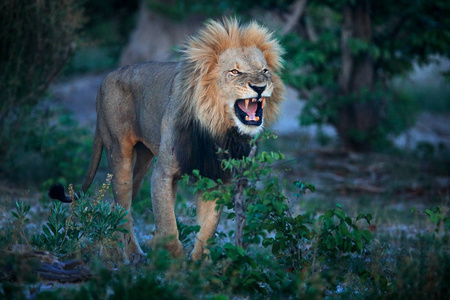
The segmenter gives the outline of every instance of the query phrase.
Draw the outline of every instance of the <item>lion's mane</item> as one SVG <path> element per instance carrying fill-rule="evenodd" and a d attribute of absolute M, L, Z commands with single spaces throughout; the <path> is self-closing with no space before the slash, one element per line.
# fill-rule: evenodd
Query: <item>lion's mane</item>
<path fill-rule="evenodd" d="M 282 68 L 282 57 L 283 51 L 278 42 L 268 30 L 255 22 L 244 25 L 240 25 L 236 19 L 229 18 L 220 22 L 211 20 L 206 25 L 196 36 L 190 38 L 182 51 L 183 55 L 179 67 L 179 71 L 174 83 L 174 95 L 178 102 L 176 125 L 178 133 L 177 152 L 182 173 L 190 173 L 197 168 L 203 176 L 216 179 L 229 177 L 221 168 L 219 160 L 225 157 L 216 155 L 218 148 L 226 149 L 228 157 L 237 158 L 248 155 L 250 150 L 249 143 L 251 136 L 239 134 L 231 117 L 229 109 L 223 99 L 219 99 L 220 89 L 218 79 L 222 71 L 217 67 L 220 54 L 231 48 L 256 47 L 262 52 L 267 63 L 272 72 L 272 80 L 274 87 L 272 94 L 264 109 L 264 125 L 270 125 L 275 121 L 280 111 L 280 104 L 283 99 L 284 86 L 278 75 Z"/>
<path fill-rule="evenodd" d="M 283 50 L 271 32 L 255 22 L 240 26 L 236 19 L 231 18 L 220 21 L 210 20 L 198 34 L 190 38 L 185 45 L 178 75 L 175 82 L 175 89 L 180 100 L 180 110 L 187 113 L 178 122 L 187 124 L 194 115 L 201 124 L 205 128 L 215 137 L 220 137 L 228 131 L 234 125 L 230 117 L 225 104 L 219 97 L 219 90 L 218 79 L 222 70 L 217 68 L 219 57 L 221 53 L 230 48 L 256 47 L 261 50 L 269 67 L 273 73 L 274 90 L 264 110 L 265 125 L 270 125 L 275 121 L 280 111 L 280 104 L 283 99 L 284 86 L 277 75 L 282 69 L 282 58 Z"/>

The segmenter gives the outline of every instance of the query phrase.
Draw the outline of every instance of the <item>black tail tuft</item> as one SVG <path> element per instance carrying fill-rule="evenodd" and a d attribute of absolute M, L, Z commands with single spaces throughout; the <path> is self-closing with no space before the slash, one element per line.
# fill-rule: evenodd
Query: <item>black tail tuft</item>
<path fill-rule="evenodd" d="M 55 184 L 51 186 L 48 193 L 49 197 L 53 199 L 60 200 L 61 202 L 70 203 L 72 202 L 72 199 L 69 197 L 65 195 L 65 193 L 64 188 L 62 184 Z"/>

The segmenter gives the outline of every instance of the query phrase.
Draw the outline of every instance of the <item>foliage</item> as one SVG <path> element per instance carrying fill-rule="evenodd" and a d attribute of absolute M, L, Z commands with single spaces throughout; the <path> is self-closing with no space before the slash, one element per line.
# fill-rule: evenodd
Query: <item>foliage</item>
<path fill-rule="evenodd" d="M 13 224 L 13 229 L 14 227 L 12 238 L 13 236 L 13 242 L 20 244 L 26 244 L 27 240 L 25 232 L 25 226 L 29 223 L 29 219 L 27 216 L 31 208 L 30 204 L 22 202 L 17 202 L 15 203 L 16 211 L 11 211 L 12 216 L 15 218 Z"/>
<path fill-rule="evenodd" d="M 91 0 L 82 2 L 83 9 L 88 17 L 84 26 L 82 34 L 80 36 L 79 47 L 75 52 L 73 57 L 68 63 L 63 71 L 63 75 L 70 76 L 90 72 L 104 71 L 116 67 L 118 63 L 122 49 L 128 40 L 131 31 L 135 23 L 135 17 L 139 4 L 138 0 Z"/>
<path fill-rule="evenodd" d="M 84 175 L 89 156 L 92 141 L 91 134 L 85 129 L 81 128 L 78 124 L 70 115 L 64 114 L 62 110 L 45 107 L 36 107 L 28 117 L 21 120 L 21 126 L 14 129 L 14 123 L 7 122 L 8 127 L 4 129 L 3 134 L 10 136 L 0 167 L 0 172 L 10 180 L 13 180 L 23 185 L 34 186 L 39 186 L 50 178 L 57 179 L 62 182 L 77 180 Z"/>
<path fill-rule="evenodd" d="M 319 221 L 321 221 L 323 225 L 319 242 L 320 244 L 320 250 L 331 256 L 335 256 L 339 255 L 341 251 L 350 253 L 355 252 L 362 253 L 364 243 L 369 243 L 372 237 L 371 233 L 368 229 L 360 230 L 355 221 L 365 219 L 369 225 L 372 218 L 371 214 L 360 214 L 355 218 L 351 218 L 345 214 L 340 205 L 339 204 L 336 208 L 329 210 L 323 215 L 319 217 Z"/>
<path fill-rule="evenodd" d="M 52 252 L 60 256 L 71 257 L 75 257 L 92 254 L 101 247 L 108 248 L 115 246 L 124 247 L 118 242 L 118 237 L 114 234 L 120 232 L 126 233 L 126 229 L 121 226 L 128 220 L 124 218 L 129 212 L 117 205 L 111 210 L 110 203 L 102 200 L 111 182 L 112 175 L 108 175 L 108 179 L 98 193 L 94 202 L 86 195 L 76 196 L 71 185 L 69 188 L 72 200 L 69 211 L 65 205 L 60 202 L 54 203 L 48 216 L 48 222 L 42 226 L 42 233 L 33 237 L 33 242 L 35 246 Z"/>
<path fill-rule="evenodd" d="M 276 16 L 281 22 L 270 24 L 280 27 L 282 43 L 287 52 L 284 80 L 300 92 L 300 96 L 308 101 L 300 116 L 302 124 L 325 123 L 333 125 L 347 147 L 357 150 L 366 150 L 386 147 L 389 143 L 389 139 L 403 131 L 413 124 L 417 105 L 410 95 L 395 90 L 392 84 L 394 78 L 404 76 L 413 69 L 415 64 L 424 65 L 437 55 L 448 57 L 450 36 L 446 30 L 450 25 L 447 16 L 450 12 L 449 1 L 393 1 L 365 1 L 361 0 L 325 1 L 307 0 L 305 10 L 296 18 L 296 9 L 301 1 L 287 0 L 239 1 L 200 1 L 178 0 L 168 4 L 158 1 L 149 1 L 151 8 L 177 19 L 182 19 L 191 14 L 202 14 L 208 17 L 215 17 L 225 14 L 236 14 L 267 22 L 267 14 Z M 293 26 L 287 26 L 293 20 Z"/>
<path fill-rule="evenodd" d="M 442 211 L 440 207 L 437 206 L 430 209 L 426 209 L 423 211 L 417 210 L 414 206 L 411 210 L 411 212 L 417 215 L 422 216 L 427 216 L 429 219 L 431 223 L 435 224 L 435 232 L 438 233 L 444 228 L 445 234 L 448 234 L 450 230 L 450 219 L 447 217 L 445 215 Z"/>
<path fill-rule="evenodd" d="M 235 243 L 226 242 L 223 246 L 216 241 L 210 241 L 209 248 L 211 261 L 221 267 L 219 271 L 220 282 L 235 292 L 258 293 L 265 295 L 276 292 L 280 293 L 291 284 L 285 281 L 294 280 L 295 275 L 311 266 L 313 261 L 345 256 L 353 252 L 360 253 L 365 249 L 365 245 L 371 241 L 371 234 L 369 230 L 360 229 L 356 222 L 364 218 L 370 225 L 371 215 L 361 214 L 355 218 L 347 216 L 340 206 L 328 211 L 317 219 L 323 226 L 316 229 L 315 222 L 310 215 L 294 215 L 289 204 L 289 200 L 283 193 L 278 177 L 272 175 L 272 165 L 285 157 L 281 153 L 264 151 L 256 155 L 237 159 L 222 160 L 222 167 L 233 174 L 230 184 L 226 185 L 219 180 L 217 182 L 201 176 L 198 172 L 193 171 L 194 189 L 196 193 L 201 192 L 205 201 L 216 200 L 217 205 L 222 205 L 229 211 L 227 219 L 232 219 L 237 224 L 244 221 L 242 238 L 239 233 L 239 227 L 227 234 L 219 232 L 219 237 L 234 237 Z M 309 191 L 315 192 L 315 186 L 306 182 L 296 181 L 295 185 L 297 189 L 296 197 L 300 197 Z M 269 275 L 266 268 L 261 269 L 261 262 L 268 263 L 269 259 L 274 262 L 271 267 L 275 274 Z M 254 251 L 261 245 L 270 249 L 270 257 L 265 251 L 255 257 Z M 294 277 L 290 278 L 280 270 L 290 270 Z M 245 187 L 243 193 L 239 188 L 243 182 Z M 269 133 L 261 138 L 273 138 Z M 238 204 L 241 194 L 244 198 L 242 203 Z M 239 204 L 243 206 L 242 213 L 238 209 Z M 185 182 L 193 179 L 185 176 Z M 250 144 L 255 145 L 257 139 Z"/>
<path fill-rule="evenodd" d="M 8 147 L 16 137 L 23 125 L 23 119 L 31 113 L 32 109 L 43 95 L 72 54 L 77 32 L 83 22 L 82 11 L 78 2 L 73 0 L 50 0 L 44 1 L 10 0 L 0 2 L 0 26 L 1 30 L 0 39 L 0 99 L 0 138 L 2 142 L 0 149 L 1 165 Z"/>
<path fill-rule="evenodd" d="M 123 266 L 114 270 L 107 269 L 95 259 L 96 255 L 82 256 L 89 261 L 92 276 L 90 280 L 74 288 L 70 286 L 38 292 L 36 299 L 114 299 L 118 298 L 155 297 L 163 299 L 197 299 L 274 298 L 278 299 L 365 298 L 447 298 L 448 292 L 447 284 L 450 262 L 448 258 L 448 234 L 436 236 L 426 234 L 408 237 L 397 234 L 388 240 L 378 233 L 374 239 L 367 227 L 381 227 L 380 217 L 365 213 L 349 214 L 344 206 L 336 205 L 327 210 L 331 202 L 314 200 L 318 208 L 305 211 L 305 206 L 299 207 L 315 189 L 314 185 L 302 181 L 286 186 L 275 172 L 282 163 L 282 154 L 278 152 L 262 151 L 252 157 L 239 160 L 224 160 L 223 165 L 233 172 L 233 179 L 229 186 L 202 177 L 195 172 L 190 180 L 186 176 L 185 181 L 195 181 L 193 189 L 211 199 L 217 196 L 222 204 L 230 208 L 224 211 L 229 219 L 223 219 L 225 224 L 242 218 L 236 213 L 236 197 L 241 190 L 237 189 L 244 178 L 248 180 L 242 194 L 245 200 L 243 240 L 244 246 L 237 246 L 233 241 L 237 238 L 236 230 L 220 230 L 208 244 L 210 258 L 203 261 L 194 262 L 182 257 L 174 259 L 164 248 L 148 249 L 148 262 L 138 266 Z M 60 224 L 59 236 L 63 237 L 72 208 L 67 207 L 64 217 L 54 207 L 45 226 L 50 233 L 49 238 L 55 237 L 48 223 Z M 25 287 L 3 282 L 0 286 L 0 296 L 7 297 L 21 292 Z M 188 226 L 178 222 L 180 236 L 185 247 L 188 242 L 185 238 L 198 230 L 198 226 Z M 81 206 L 74 208 L 78 215 L 88 218 L 94 202 L 76 202 Z M 435 208 L 420 214 L 432 217 L 432 221 L 447 219 L 443 210 Z M 74 247 L 71 254 L 80 256 L 79 248 Z M 74 227 L 84 224 L 93 230 L 93 226 L 80 221 Z M 23 205 L 13 211 L 19 216 L 18 210 L 24 212 Z M 215 194 L 211 188 L 217 188 L 219 192 Z M 294 194 L 288 198 L 286 190 Z"/>

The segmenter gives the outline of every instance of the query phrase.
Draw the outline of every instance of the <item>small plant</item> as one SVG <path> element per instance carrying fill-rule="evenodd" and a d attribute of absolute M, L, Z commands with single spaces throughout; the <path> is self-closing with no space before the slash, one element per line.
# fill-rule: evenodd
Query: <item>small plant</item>
<path fill-rule="evenodd" d="M 52 207 L 48 217 L 48 221 L 42 228 L 43 232 L 41 234 L 34 236 L 34 244 L 40 248 L 46 249 L 60 256 L 65 256 L 72 257 L 87 254 L 100 247 L 110 247 L 115 244 L 122 247 L 115 234 L 119 232 L 127 233 L 126 229 L 120 226 L 127 222 L 126 216 L 129 212 L 118 205 L 111 209 L 110 203 L 102 200 L 111 183 L 112 175 L 109 174 L 106 182 L 102 187 L 97 195 L 95 200 L 90 200 L 88 196 L 84 194 L 77 198 L 70 184 L 69 191 L 70 196 L 73 200 L 70 205 L 70 210 L 60 202 L 55 202 Z"/>
<path fill-rule="evenodd" d="M 450 229 L 450 219 L 445 216 L 440 207 L 434 207 L 430 209 L 426 209 L 423 211 L 418 210 L 413 207 L 411 210 L 411 212 L 420 216 L 424 215 L 429 217 L 430 222 L 434 224 L 435 224 L 435 233 L 439 233 L 442 227 L 444 229 L 445 233 L 449 233 Z"/>
<path fill-rule="evenodd" d="M 369 225 L 372 218 L 371 214 L 360 214 L 355 218 L 347 216 L 339 204 L 335 208 L 327 211 L 319 217 L 319 222 L 323 223 L 319 235 L 319 249 L 324 253 L 335 256 L 339 254 L 355 252 L 360 253 L 363 249 L 364 244 L 369 243 L 372 237 L 372 235 L 370 231 L 366 229 L 362 230 L 357 226 L 356 222 L 362 219 L 367 221 Z"/>
<path fill-rule="evenodd" d="M 12 216 L 14 217 L 13 226 L 13 239 L 19 244 L 23 244 L 27 242 L 27 238 L 25 232 L 25 227 L 29 222 L 29 220 L 27 216 L 29 212 L 31 207 L 30 204 L 22 202 L 17 202 L 17 200 L 15 204 L 16 208 L 16 211 L 11 211 Z"/>

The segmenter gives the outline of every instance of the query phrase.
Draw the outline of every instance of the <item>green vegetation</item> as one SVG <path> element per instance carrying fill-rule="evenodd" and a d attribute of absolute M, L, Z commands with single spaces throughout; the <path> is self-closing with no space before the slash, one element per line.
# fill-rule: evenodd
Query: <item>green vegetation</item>
<path fill-rule="evenodd" d="M 449 200 L 450 149 L 443 144 L 421 143 L 410 153 L 395 149 L 378 153 L 352 153 L 324 147 L 311 149 L 311 137 L 288 136 L 262 142 L 257 155 L 241 160 L 225 160 L 222 165 L 233 173 L 233 180 L 228 185 L 195 175 L 181 181 L 177 202 L 177 222 L 185 252 L 189 254 L 199 228 L 195 223 L 195 208 L 189 200 L 194 192 L 204 192 L 205 201 L 217 198 L 225 208 L 219 230 L 208 245 L 211 254 L 207 260 L 195 263 L 184 257 L 173 259 L 165 249 L 148 247 L 153 221 L 149 181 L 145 182 L 132 207 L 141 248 L 147 252 L 148 261 L 139 265 L 121 265 L 106 255 L 109 249 L 121 249 L 115 236 L 128 214 L 119 208 L 110 209 L 111 196 L 105 185 L 93 198 L 83 195 L 71 205 L 52 203 L 35 190 L 45 191 L 53 183 L 78 183 L 83 178 L 91 150 L 91 133 L 79 126 L 66 111 L 51 106 L 46 90 L 60 71 L 66 76 L 99 71 L 114 67 L 134 21 L 138 1 L 37 1 L 7 0 L 0 3 L 0 97 L 0 299 L 125 299 L 129 298 L 184 299 L 316 299 L 329 298 L 450 299 Z M 348 112 L 375 106 L 375 127 L 361 131 L 356 127 L 340 135 L 358 144 L 369 142 L 371 149 L 387 148 L 386 138 L 409 128 L 417 111 L 449 112 L 448 83 L 396 81 L 412 69 L 413 63 L 426 64 L 434 53 L 448 58 L 448 1 L 309 1 L 292 27 L 280 28 L 277 32 L 287 52 L 284 80 L 297 89 L 308 102 L 301 116 L 302 124 L 330 123 L 336 126 Z M 172 1 L 170 8 L 162 1 L 146 1 L 152 8 L 180 20 L 191 14 L 219 17 L 231 13 L 246 19 L 262 16 L 258 21 L 271 22 L 265 13 L 269 12 L 287 24 L 293 17 L 293 0 L 232 1 Z M 345 65 L 341 40 L 348 17 L 345 11 L 362 9 L 365 3 L 371 5 L 371 37 L 353 36 L 347 40 L 348 54 L 356 65 L 364 65 L 374 70 L 373 85 L 349 92 L 342 91 L 340 78 Z M 80 259 L 90 267 L 90 280 L 76 284 L 62 284 L 51 288 L 36 273 L 36 261 L 23 260 L 28 255 L 35 255 L 37 250 L 50 250 L 59 260 Z"/>
<path fill-rule="evenodd" d="M 110 203 L 102 200 L 111 183 L 112 175 L 108 175 L 107 181 L 97 195 L 95 201 L 90 200 L 86 195 L 82 195 L 78 198 L 75 194 L 71 185 L 69 187 L 70 194 L 73 201 L 70 206 L 69 213 L 66 206 L 60 202 L 55 202 L 52 207 L 48 217 L 48 221 L 42 228 L 43 233 L 33 236 L 33 245 L 40 249 L 44 249 L 64 258 L 82 257 L 86 260 L 91 255 L 100 249 L 107 249 L 115 246 L 124 247 L 117 242 L 116 232 L 127 232 L 124 228 L 119 226 L 126 222 L 126 216 L 129 212 L 117 205 L 111 210 Z"/>
<path fill-rule="evenodd" d="M 278 33 L 286 52 L 286 68 L 283 74 L 285 82 L 298 90 L 301 97 L 309 100 L 301 115 L 301 121 L 303 125 L 320 124 L 329 124 L 335 127 L 345 147 L 352 150 L 363 151 L 386 148 L 389 144 L 389 138 L 403 132 L 413 124 L 418 104 L 417 99 L 408 93 L 396 90 L 393 86 L 393 80 L 406 75 L 411 72 L 415 64 L 422 65 L 428 63 L 437 55 L 450 57 L 449 49 L 450 37 L 445 29 L 450 27 L 449 17 L 450 5 L 447 1 L 381 1 L 359 0 L 326 1 L 306 0 L 223 1 L 202 1 L 178 0 L 167 4 L 162 1 L 148 1 L 150 7 L 175 19 L 182 19 L 191 14 L 202 14 L 208 17 L 216 17 L 226 14 L 237 14 L 244 18 L 253 18 L 279 28 Z M 266 15 L 274 16 L 280 20 L 271 24 Z"/>
<path fill-rule="evenodd" d="M 2 231 L 2 235 L 11 230 L 16 231 L 14 243 L 26 243 L 38 249 L 51 250 L 62 259 L 81 257 L 89 264 L 92 275 L 88 281 L 80 284 L 75 288 L 68 286 L 37 293 L 37 299 L 69 298 L 128 298 L 148 296 L 166 299 L 231 299 L 236 297 L 263 298 L 313 298 L 318 299 L 330 297 L 373 298 L 416 298 L 425 299 L 442 298 L 449 294 L 447 283 L 450 260 L 446 246 L 449 242 L 447 208 L 414 209 L 403 219 L 414 218 L 414 224 L 427 224 L 431 231 L 422 231 L 418 234 L 404 232 L 400 234 L 382 230 L 383 226 L 397 222 L 395 214 L 387 219 L 381 219 L 374 203 L 360 212 L 359 207 L 368 206 L 356 200 L 355 204 L 330 205 L 334 200 L 306 199 L 314 196 L 315 186 L 307 182 L 297 181 L 287 187 L 274 172 L 274 166 L 281 166 L 285 158 L 282 153 L 265 150 L 240 160 L 224 160 L 222 166 L 233 173 L 233 180 L 227 185 L 201 176 L 197 173 L 183 179 L 184 183 L 193 182 L 192 192 L 203 192 L 205 202 L 215 198 L 225 209 L 221 228 L 207 246 L 210 251 L 209 259 L 195 263 L 184 257 L 174 259 L 162 248 L 148 249 L 148 262 L 135 266 L 125 265 L 112 270 L 98 260 L 99 246 L 115 246 L 113 231 L 119 230 L 127 214 L 122 210 L 109 211 L 109 204 L 102 201 L 108 186 L 109 180 L 90 202 L 85 196 L 65 207 L 58 203 L 53 205 L 41 232 L 26 232 L 25 227 L 31 218 L 29 205 L 17 204 L 10 223 Z M 0 290 L 3 297 L 18 298 L 38 279 L 18 276 L 19 282 L 5 282 Z M 187 254 L 192 246 L 193 233 L 198 232 L 198 226 L 185 224 L 181 219 L 194 217 L 187 212 L 177 214 L 181 238 Z M 179 208 L 185 205 L 186 200 L 181 199 Z M 70 194 L 74 197 L 73 189 L 69 188 Z M 2 237 L 3 248 L 7 241 Z M 286 191 L 293 195 L 288 197 Z"/>
<path fill-rule="evenodd" d="M 0 2 L 0 27 L 2 31 L 0 35 L 0 136 L 1 143 L 0 150 L 0 172 L 8 171 L 7 165 L 12 155 L 20 156 L 13 147 L 18 145 L 17 140 L 23 138 L 26 133 L 22 131 L 30 130 L 28 122 L 34 121 L 35 106 L 42 98 L 49 86 L 73 54 L 75 37 L 83 22 L 83 17 L 81 8 L 77 2 L 72 0 L 52 1 L 9 0 Z M 27 141 L 21 140 L 22 143 Z"/>
<path fill-rule="evenodd" d="M 3 134 L 10 136 L 4 140 L 8 143 L 3 154 L 0 172 L 2 176 L 22 185 L 36 188 L 44 184 L 46 188 L 56 181 L 66 184 L 70 182 L 77 182 L 83 177 L 90 156 L 92 141 L 92 136 L 86 128 L 80 127 L 73 117 L 62 110 L 49 107 L 36 107 L 30 115 L 20 120 L 20 125 L 16 129 L 14 122 L 6 122 Z"/>
<path fill-rule="evenodd" d="M 137 0 L 92 0 L 88 1 L 83 1 L 84 14 L 86 18 L 86 22 L 83 32 L 79 38 L 77 50 L 72 58 L 65 67 L 63 75 L 68 77 L 83 73 L 104 71 L 117 67 L 122 49 L 128 40 L 131 31 L 135 25 L 136 13 L 139 3 Z"/>
<path fill-rule="evenodd" d="M 47 186 L 56 181 L 64 183 L 78 181 L 83 175 L 90 155 L 91 135 L 86 129 L 80 128 L 73 118 L 64 111 L 53 106 L 47 90 L 60 73 L 69 76 L 83 72 L 99 71 L 116 67 L 121 50 L 134 23 L 134 13 L 137 8 L 137 1 L 124 1 L 118 0 L 100 1 L 47 0 L 41 1 L 6 0 L 0 4 L 0 22 L 2 33 L 0 37 L 0 113 L 0 173 L 2 177 L 25 186 L 40 187 L 44 182 Z"/>

